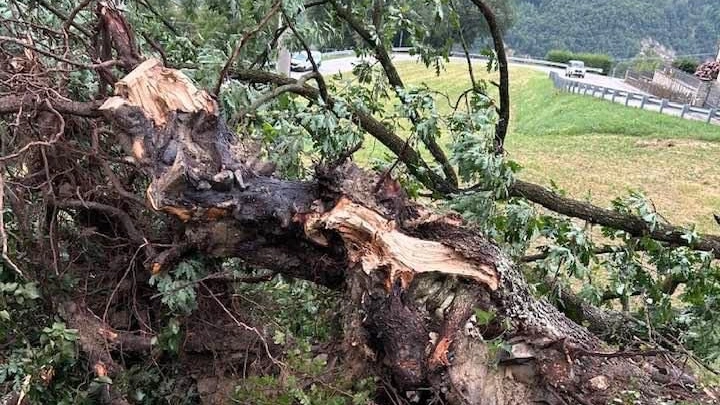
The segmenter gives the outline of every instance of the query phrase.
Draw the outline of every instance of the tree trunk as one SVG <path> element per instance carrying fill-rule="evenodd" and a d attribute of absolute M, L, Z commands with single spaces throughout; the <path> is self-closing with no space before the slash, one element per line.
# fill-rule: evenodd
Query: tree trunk
<path fill-rule="evenodd" d="M 429 402 L 435 397 L 454 404 L 485 404 L 566 403 L 605 404 L 633 390 L 643 403 L 653 403 L 661 398 L 691 399 L 710 402 L 709 394 L 677 384 L 688 379 L 668 362 L 671 356 L 650 356 L 645 353 L 612 353 L 597 336 L 570 320 L 544 300 L 534 297 L 520 270 L 494 245 L 454 216 L 436 216 L 420 206 L 410 203 L 392 181 L 385 181 L 377 188 L 378 178 L 347 163 L 318 168 L 315 182 L 286 181 L 254 173 L 246 163 L 249 158 L 219 117 L 217 104 L 207 93 L 197 89 L 180 71 L 164 68 L 158 61 L 148 60 L 116 84 L 116 94 L 100 108 L 129 142 L 128 150 L 153 180 L 146 192 L 149 205 L 186 223 L 186 246 L 160 252 L 148 265 L 153 273 L 172 267 L 188 250 L 218 257 L 237 257 L 249 264 L 346 291 L 347 303 L 343 314 L 347 368 L 365 367 L 387 375 L 401 391 Z M 487 316 L 475 317 L 476 309 Z"/>

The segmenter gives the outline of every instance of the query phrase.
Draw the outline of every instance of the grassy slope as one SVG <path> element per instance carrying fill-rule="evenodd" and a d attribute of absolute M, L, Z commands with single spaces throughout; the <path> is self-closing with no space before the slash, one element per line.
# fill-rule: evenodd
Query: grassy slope
<path fill-rule="evenodd" d="M 716 233 L 718 226 L 712 219 L 712 213 L 720 210 L 720 175 L 714 166 L 720 158 L 720 127 L 679 119 L 587 97 L 556 92 L 544 73 L 526 68 L 512 68 L 511 72 L 512 122 L 507 144 L 508 155 L 525 167 L 519 177 L 548 185 L 551 179 L 575 198 L 586 198 L 605 207 L 615 197 L 625 195 L 629 189 L 641 190 L 651 198 L 663 216 L 672 222 L 682 224 L 697 223 L 699 230 Z M 440 77 L 416 63 L 399 63 L 399 70 L 409 84 L 424 83 L 455 96 L 469 84 L 464 64 L 452 63 Z M 484 72 L 483 66 L 477 66 L 476 71 Z M 372 150 L 372 143 L 368 147 L 367 154 Z"/>

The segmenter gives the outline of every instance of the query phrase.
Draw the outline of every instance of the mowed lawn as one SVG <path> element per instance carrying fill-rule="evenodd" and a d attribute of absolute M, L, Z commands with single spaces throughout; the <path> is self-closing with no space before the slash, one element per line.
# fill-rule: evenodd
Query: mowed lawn
<path fill-rule="evenodd" d="M 572 95 L 556 91 L 545 73 L 530 68 L 512 67 L 510 72 L 511 80 L 512 118 L 506 146 L 509 157 L 522 165 L 521 178 L 549 186 L 552 180 L 574 198 L 586 199 L 608 208 L 612 199 L 629 194 L 629 190 L 641 190 L 651 199 L 662 216 L 673 223 L 685 225 L 695 223 L 699 232 L 720 233 L 720 227 L 713 219 L 713 212 L 720 213 L 720 127 L 626 107 L 586 96 Z M 451 62 L 439 76 L 415 62 L 401 62 L 397 66 L 407 84 L 419 84 L 424 82 L 434 89 L 456 96 L 470 85 L 465 63 Z M 488 78 L 482 63 L 474 69 L 479 76 Z"/>

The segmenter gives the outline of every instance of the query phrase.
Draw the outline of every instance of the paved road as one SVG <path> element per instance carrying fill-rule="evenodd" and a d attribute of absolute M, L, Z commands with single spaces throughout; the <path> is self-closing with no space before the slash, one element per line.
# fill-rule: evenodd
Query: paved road
<path fill-rule="evenodd" d="M 643 93 L 643 92 L 627 84 L 621 79 L 590 73 L 588 73 L 584 79 L 575 79 L 584 83 L 638 93 Z M 351 71 L 354 64 L 361 60 L 353 55 L 349 57 L 345 57 L 323 61 L 320 67 L 320 72 L 326 75 L 331 75 L 340 72 L 347 72 Z M 561 75 L 565 74 L 563 69 L 537 65 L 515 63 L 511 63 L 511 66 L 523 66 L 548 73 L 554 71 Z M 394 61 L 414 61 L 418 58 L 405 53 L 395 53 L 393 56 Z M 451 60 L 464 63 L 466 59 L 457 57 L 450 57 Z M 292 72 L 293 77 L 300 77 L 302 73 Z M 477 64 L 484 64 L 483 60 L 473 60 Z"/>
<path fill-rule="evenodd" d="M 642 94 L 646 94 L 646 93 L 628 84 L 623 80 L 618 78 L 605 76 L 593 73 L 589 73 L 583 78 L 572 78 L 572 80 L 592 85 L 615 89 L 618 90 L 632 92 Z M 564 70 L 558 69 L 552 69 L 561 75 L 564 75 Z"/>

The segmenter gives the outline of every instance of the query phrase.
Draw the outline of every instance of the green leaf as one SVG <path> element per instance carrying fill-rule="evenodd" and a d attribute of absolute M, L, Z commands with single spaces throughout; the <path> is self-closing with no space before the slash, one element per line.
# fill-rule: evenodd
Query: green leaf
<path fill-rule="evenodd" d="M 476 309 L 475 312 L 476 321 L 477 325 L 481 326 L 485 326 L 491 323 L 495 319 L 496 315 L 493 310 L 487 311 L 480 309 Z"/>
<path fill-rule="evenodd" d="M 28 283 L 23 288 L 24 292 L 23 294 L 27 299 L 32 300 L 38 299 L 40 296 L 39 292 L 35 283 Z"/>

